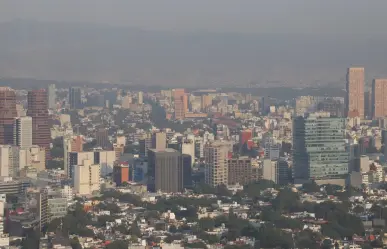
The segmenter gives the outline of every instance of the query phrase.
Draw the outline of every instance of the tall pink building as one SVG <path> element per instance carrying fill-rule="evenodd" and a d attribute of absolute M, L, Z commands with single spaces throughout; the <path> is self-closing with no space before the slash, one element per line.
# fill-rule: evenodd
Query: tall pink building
<path fill-rule="evenodd" d="M 374 79 L 372 86 L 372 110 L 373 118 L 387 117 L 387 79 Z"/>
<path fill-rule="evenodd" d="M 365 79 L 364 68 L 357 67 L 348 68 L 347 75 L 347 83 L 346 88 L 347 92 L 346 101 L 346 113 L 347 117 L 357 117 L 364 118 L 364 83 Z"/>

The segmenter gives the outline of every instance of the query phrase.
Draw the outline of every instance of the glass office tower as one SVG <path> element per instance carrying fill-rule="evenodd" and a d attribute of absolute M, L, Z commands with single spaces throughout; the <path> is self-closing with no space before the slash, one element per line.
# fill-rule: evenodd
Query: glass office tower
<path fill-rule="evenodd" d="M 293 176 L 296 180 L 317 180 L 340 179 L 346 178 L 349 172 L 349 152 L 347 149 L 345 137 L 346 120 L 343 118 L 336 118 L 330 117 L 329 113 L 312 113 L 304 116 L 296 117 L 293 121 Z"/>

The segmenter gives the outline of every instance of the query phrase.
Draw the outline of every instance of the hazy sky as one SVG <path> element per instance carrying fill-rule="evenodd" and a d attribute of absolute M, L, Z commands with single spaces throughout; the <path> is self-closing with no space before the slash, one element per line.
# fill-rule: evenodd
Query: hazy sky
<path fill-rule="evenodd" d="M 386 35 L 387 16 L 385 12 L 387 8 L 387 0 L 0 0 L 0 22 L 8 21 L 16 19 L 39 20 L 44 21 L 100 23 L 104 24 L 136 27 L 155 30 L 162 30 L 226 32 L 261 33 L 337 34 L 361 34 Z"/>

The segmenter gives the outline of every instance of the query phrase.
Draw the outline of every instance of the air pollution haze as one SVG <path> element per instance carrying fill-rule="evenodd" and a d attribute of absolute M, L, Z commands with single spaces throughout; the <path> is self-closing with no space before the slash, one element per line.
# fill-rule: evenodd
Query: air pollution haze
<path fill-rule="evenodd" d="M 275 1 L 257 0 L 234 1 L 230 0 L 192 1 L 170 0 L 157 1 L 121 0 L 65 0 L 52 1 L 48 0 L 2 0 L 0 6 L 0 77 L 47 79 L 70 81 L 109 82 L 170 86 L 244 86 L 252 82 L 263 86 L 320 86 L 325 85 L 343 87 L 346 68 L 353 65 L 365 67 L 367 74 L 373 77 L 385 77 L 387 59 L 386 54 L 387 34 L 384 27 L 387 17 L 384 13 L 387 2 L 380 0 L 371 1 L 353 0 L 332 1 L 282 0 Z"/>

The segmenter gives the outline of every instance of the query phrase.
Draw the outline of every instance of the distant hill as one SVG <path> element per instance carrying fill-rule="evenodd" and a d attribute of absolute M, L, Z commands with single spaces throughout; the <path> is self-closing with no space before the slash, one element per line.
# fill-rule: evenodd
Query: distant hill
<path fill-rule="evenodd" d="M 133 28 L 112 27 L 83 24 L 46 23 L 38 22 L 16 21 L 0 24 L 0 77 L 10 77 L 63 80 L 68 81 L 112 82 L 150 85 L 177 86 L 245 86 L 252 83 L 261 86 L 280 86 L 329 85 L 343 88 L 346 67 L 353 65 L 361 65 L 366 67 L 368 78 L 386 76 L 387 58 L 384 53 L 387 41 L 383 40 L 374 41 L 368 38 L 318 37 L 290 35 L 255 35 L 194 33 L 186 34 L 167 32 L 146 31 Z"/>

